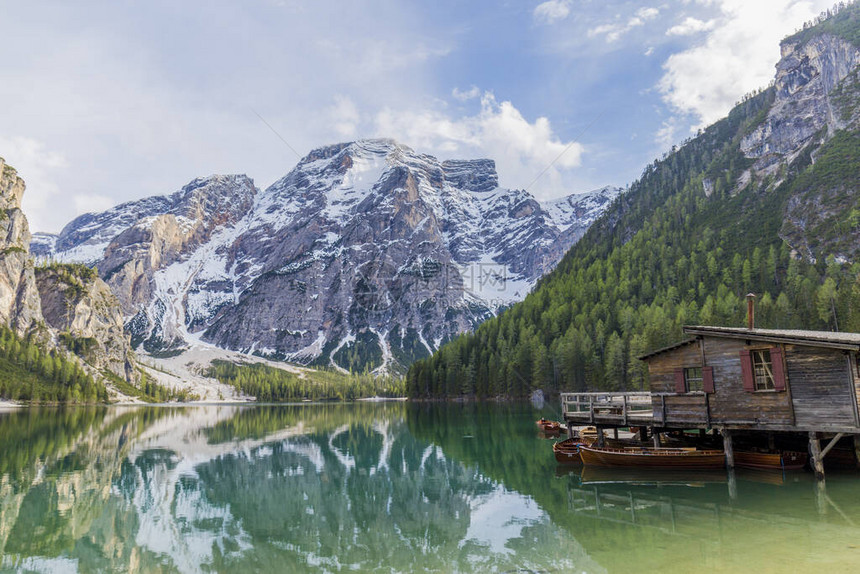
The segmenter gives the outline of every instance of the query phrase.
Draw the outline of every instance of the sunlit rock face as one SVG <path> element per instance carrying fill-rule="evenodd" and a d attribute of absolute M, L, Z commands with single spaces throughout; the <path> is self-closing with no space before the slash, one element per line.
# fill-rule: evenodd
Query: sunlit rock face
<path fill-rule="evenodd" d="M 95 266 L 121 302 L 134 343 L 152 352 L 181 347 L 198 338 L 232 350 L 356 370 L 395 370 L 438 348 L 441 343 L 483 321 L 511 303 L 523 298 L 537 279 L 551 269 L 620 191 L 610 187 L 541 204 L 526 191 L 500 188 L 493 160 L 442 161 L 389 140 L 367 140 L 324 147 L 310 152 L 290 173 L 260 193 L 246 176 L 217 176 L 196 180 L 174 195 L 124 204 L 104 213 L 84 215 L 69 224 L 59 236 L 40 235 L 33 243 L 38 253 Z"/>
<path fill-rule="evenodd" d="M 844 39 L 825 34 L 803 43 L 786 41 L 781 45 L 782 57 L 776 66 L 775 87 L 775 99 L 765 122 L 742 139 L 741 148 L 747 157 L 756 159 L 755 170 L 761 173 L 773 173 L 781 165 L 789 162 L 816 137 L 821 139 L 856 122 L 859 113 L 856 107 L 847 111 L 841 97 L 843 91 L 837 89 L 856 69 L 860 61 L 860 49 Z"/>
<path fill-rule="evenodd" d="M 33 264 L 29 251 L 29 246 L 31 237 L 27 220 L 21 209 L 21 202 L 25 189 L 25 182 L 17 175 L 17 171 L 0 158 L 0 322 L 23 334 L 42 319 L 38 292 L 33 271 Z"/>
<path fill-rule="evenodd" d="M 94 273 L 80 273 L 88 270 L 65 266 L 49 266 L 35 270 L 43 315 L 46 324 L 80 346 L 80 353 L 91 366 L 99 370 L 107 370 L 130 382 L 136 382 L 139 376 L 136 370 L 129 337 L 125 331 L 122 311 L 118 302 L 108 286 Z"/>

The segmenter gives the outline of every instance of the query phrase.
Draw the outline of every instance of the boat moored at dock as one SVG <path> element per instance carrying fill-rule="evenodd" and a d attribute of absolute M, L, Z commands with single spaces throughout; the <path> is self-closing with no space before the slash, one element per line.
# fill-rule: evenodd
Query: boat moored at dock
<path fill-rule="evenodd" d="M 583 465 L 590 466 L 652 468 L 705 469 L 717 469 L 725 467 L 725 456 L 722 450 L 697 450 L 693 448 L 602 448 L 594 446 L 581 446 L 579 450 Z"/>

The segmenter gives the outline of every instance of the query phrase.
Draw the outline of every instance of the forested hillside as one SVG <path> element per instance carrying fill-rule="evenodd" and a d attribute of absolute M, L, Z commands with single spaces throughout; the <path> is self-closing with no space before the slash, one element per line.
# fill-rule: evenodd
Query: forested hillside
<path fill-rule="evenodd" d="M 778 99 L 794 97 L 779 84 L 744 100 L 725 118 L 664 158 L 646 167 L 640 179 L 631 186 L 523 302 L 484 324 L 473 334 L 459 337 L 430 358 L 414 364 L 407 377 L 408 392 L 412 397 L 493 396 L 523 396 L 533 389 L 566 390 L 642 389 L 648 374 L 637 355 L 682 339 L 682 324 L 743 325 L 746 292 L 758 294 L 758 327 L 860 331 L 860 264 L 856 263 L 860 225 L 860 136 L 857 129 L 857 69 L 827 96 L 839 121 L 821 120 L 822 128 L 785 156 L 753 156 L 743 151 L 752 134 L 766 122 L 779 126 L 771 111 L 788 107 Z M 830 20 L 790 38 L 801 47 L 834 26 Z M 849 8 L 836 23 L 856 22 L 856 7 Z"/>

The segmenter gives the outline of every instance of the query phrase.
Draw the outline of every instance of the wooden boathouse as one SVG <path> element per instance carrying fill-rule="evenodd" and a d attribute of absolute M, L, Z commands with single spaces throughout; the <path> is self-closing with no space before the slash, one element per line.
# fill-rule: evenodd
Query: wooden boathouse
<path fill-rule="evenodd" d="M 817 476 L 824 478 L 823 459 L 843 437 L 854 436 L 854 453 L 860 456 L 860 372 L 857 367 L 860 356 L 860 333 L 851 333 L 702 326 L 685 326 L 686 340 L 639 357 L 648 364 L 650 392 L 614 393 L 566 393 L 561 396 L 564 418 L 567 425 L 594 425 L 600 428 L 638 427 L 649 430 L 658 444 L 660 433 L 684 429 L 718 430 L 722 437 L 728 466 L 734 466 L 732 435 L 761 433 L 772 441 L 775 434 L 808 440 L 811 465 Z"/>

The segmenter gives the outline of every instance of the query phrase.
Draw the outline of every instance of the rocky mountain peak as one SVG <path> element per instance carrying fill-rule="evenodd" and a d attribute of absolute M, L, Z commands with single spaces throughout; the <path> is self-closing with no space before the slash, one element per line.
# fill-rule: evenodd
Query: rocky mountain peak
<path fill-rule="evenodd" d="M 218 176 L 194 181 L 172 196 L 145 199 L 76 220 L 62 232 L 52 256 L 64 261 L 84 261 L 96 267 L 122 304 L 134 342 L 151 352 L 180 347 L 199 339 L 241 352 L 357 370 L 398 367 L 439 347 L 441 342 L 468 330 L 512 302 L 522 299 L 537 279 L 552 268 L 598 213 L 601 202 L 589 196 L 590 208 L 572 199 L 562 207 L 546 208 L 525 191 L 500 188 L 493 160 L 440 160 L 389 139 L 370 139 L 325 146 L 313 150 L 286 175 L 259 193 L 245 176 Z"/>

